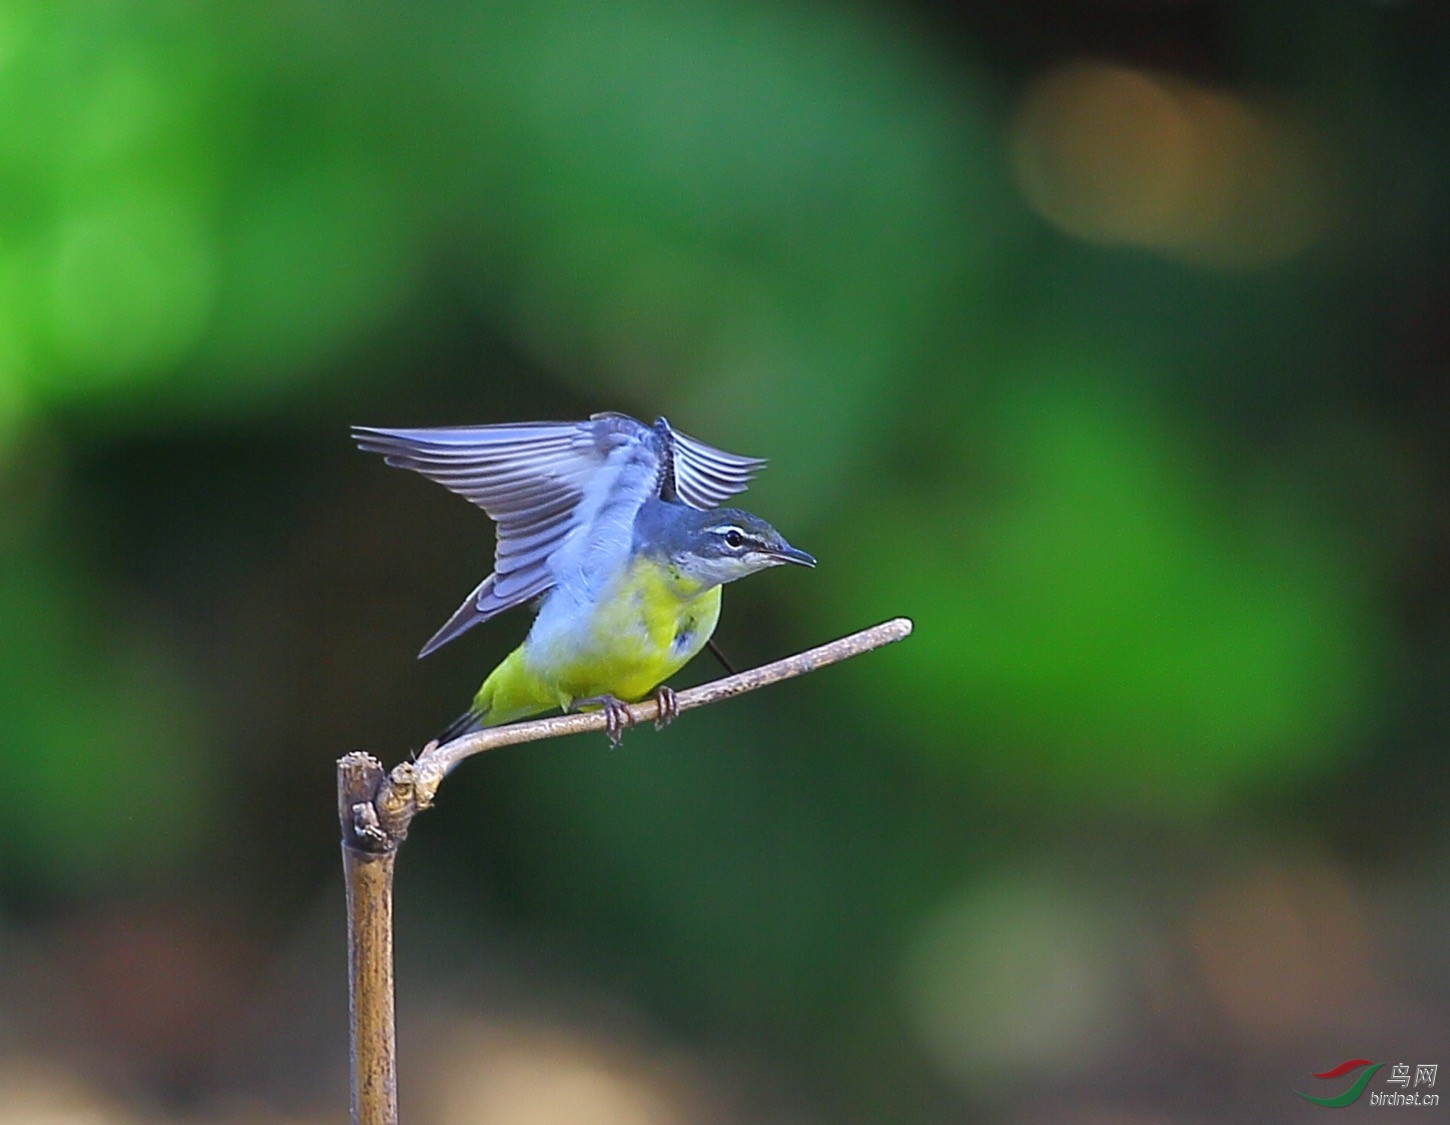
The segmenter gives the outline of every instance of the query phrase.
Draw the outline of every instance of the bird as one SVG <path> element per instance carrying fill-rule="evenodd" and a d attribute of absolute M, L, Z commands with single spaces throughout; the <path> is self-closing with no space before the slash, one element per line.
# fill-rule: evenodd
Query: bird
<path fill-rule="evenodd" d="M 814 568 L 816 559 L 793 546 L 766 520 L 723 502 L 743 491 L 766 461 L 725 452 L 673 429 L 663 416 L 648 425 L 627 414 L 604 411 L 583 421 L 511 423 L 406 429 L 354 426 L 351 433 L 360 450 L 382 454 L 387 464 L 416 471 L 480 506 L 497 524 L 494 568 L 418 653 L 421 658 L 503 611 L 532 601 L 537 611 L 525 639 L 486 678 L 466 711 L 438 736 L 439 743 L 551 710 L 604 710 L 610 743 L 617 746 L 632 718 L 625 704 L 653 697 L 659 704 L 657 727 L 679 715 L 674 691 L 663 684 L 709 643 L 719 621 L 722 585 L 784 563 Z"/>

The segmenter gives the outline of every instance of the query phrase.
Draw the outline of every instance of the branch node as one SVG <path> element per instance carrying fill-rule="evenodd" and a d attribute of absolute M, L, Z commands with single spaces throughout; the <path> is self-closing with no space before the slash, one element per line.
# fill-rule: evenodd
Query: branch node
<path fill-rule="evenodd" d="M 364 801 L 356 803 L 352 806 L 352 826 L 354 832 L 367 850 L 382 850 L 387 848 L 391 842 L 389 835 L 380 824 L 378 812 L 373 803 Z"/>
<path fill-rule="evenodd" d="M 377 758 L 362 752 L 351 752 L 337 761 L 339 817 L 343 831 L 344 843 L 349 847 L 369 854 L 390 851 L 395 843 L 379 821 L 375 805 L 380 788 L 387 776 Z"/>

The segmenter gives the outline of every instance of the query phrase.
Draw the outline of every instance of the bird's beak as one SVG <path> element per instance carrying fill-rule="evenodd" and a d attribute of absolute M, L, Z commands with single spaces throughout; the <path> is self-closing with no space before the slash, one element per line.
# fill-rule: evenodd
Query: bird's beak
<path fill-rule="evenodd" d="M 815 558 L 806 552 L 797 549 L 787 544 L 783 544 L 770 552 L 771 557 L 783 563 L 787 562 L 813 568 L 817 565 Z"/>

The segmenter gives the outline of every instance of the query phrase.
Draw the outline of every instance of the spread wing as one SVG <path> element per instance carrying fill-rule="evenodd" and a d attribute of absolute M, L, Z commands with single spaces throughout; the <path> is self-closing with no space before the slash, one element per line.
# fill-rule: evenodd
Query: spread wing
<path fill-rule="evenodd" d="M 663 417 L 655 421 L 654 429 L 668 450 L 661 490 L 662 497 L 667 500 L 678 500 L 698 509 L 715 507 L 730 497 L 746 489 L 754 473 L 765 466 L 765 459 L 743 457 L 722 451 L 672 429 Z"/>
<path fill-rule="evenodd" d="M 764 462 L 728 454 L 671 431 L 662 418 L 651 428 L 624 414 L 598 414 L 583 422 L 550 422 L 419 429 L 353 428 L 353 435 L 362 450 L 384 454 L 388 464 L 420 472 L 483 508 L 498 524 L 494 569 L 419 654 L 426 655 L 480 621 L 545 593 L 559 582 L 559 560 L 567 555 L 574 570 L 583 567 L 587 548 L 597 553 L 628 550 L 634 515 L 645 501 L 658 495 L 707 508 L 746 488 L 751 473 Z"/>

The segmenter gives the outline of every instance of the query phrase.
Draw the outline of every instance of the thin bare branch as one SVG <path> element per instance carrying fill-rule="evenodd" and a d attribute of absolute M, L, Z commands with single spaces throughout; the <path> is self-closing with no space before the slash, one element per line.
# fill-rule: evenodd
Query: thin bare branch
<path fill-rule="evenodd" d="M 352 1119 L 355 1125 L 397 1125 L 397 1105 L 392 932 L 392 895 L 395 857 L 414 815 L 430 806 L 443 777 L 464 758 L 495 748 L 570 734 L 605 731 L 607 717 L 600 711 L 489 728 L 442 745 L 431 743 L 414 762 L 403 762 L 387 773 L 376 759 L 364 753 L 350 753 L 338 761 L 338 796 L 347 891 L 351 1015 Z M 769 664 L 677 693 L 678 710 L 693 709 L 807 673 L 907 637 L 913 629 L 910 619 L 898 618 Z M 652 700 L 627 707 L 634 724 L 654 721 L 659 716 L 659 702 Z"/>
<path fill-rule="evenodd" d="M 484 729 L 443 744 L 429 743 L 415 761 L 399 763 L 383 781 L 363 829 L 379 831 L 385 838 L 402 839 L 414 814 L 430 806 L 444 777 L 462 760 L 491 749 L 572 734 L 605 731 L 606 719 L 601 711 L 572 714 Z M 711 704 L 810 672 L 899 640 L 911 634 L 912 622 L 906 618 L 897 618 L 760 667 L 728 676 L 676 693 L 680 712 Z M 635 726 L 658 719 L 659 705 L 652 699 L 627 706 Z"/>
<path fill-rule="evenodd" d="M 357 1125 L 398 1125 L 393 974 L 393 887 L 396 841 L 386 839 L 376 824 L 373 800 L 385 777 L 381 764 L 369 755 L 352 752 L 338 762 L 339 813 L 343 828 L 343 851 L 348 929 L 352 1120 Z"/>

